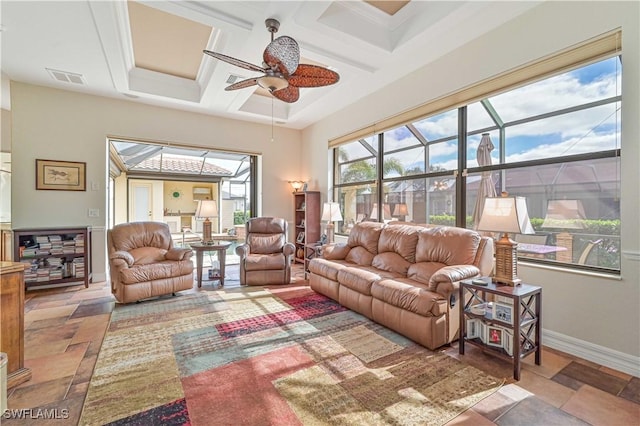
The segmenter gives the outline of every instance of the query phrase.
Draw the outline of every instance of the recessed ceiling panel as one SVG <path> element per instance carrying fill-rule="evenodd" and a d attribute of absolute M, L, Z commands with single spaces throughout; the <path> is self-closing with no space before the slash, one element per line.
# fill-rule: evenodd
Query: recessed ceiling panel
<path fill-rule="evenodd" d="M 411 1 L 402 1 L 398 0 L 388 1 L 365 0 L 365 2 L 378 9 L 392 16 L 394 15 L 401 9 Z"/>
<path fill-rule="evenodd" d="M 129 0 L 128 9 L 135 65 L 136 67 L 184 78 L 195 80 L 203 57 L 203 51 L 206 47 L 213 28 L 209 26 L 158 10 Z"/>

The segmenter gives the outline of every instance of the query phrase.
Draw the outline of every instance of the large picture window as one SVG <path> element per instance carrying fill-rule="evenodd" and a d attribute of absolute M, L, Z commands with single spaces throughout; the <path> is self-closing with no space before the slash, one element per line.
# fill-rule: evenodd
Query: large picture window
<path fill-rule="evenodd" d="M 480 197 L 487 196 L 479 188 L 488 181 L 495 192 L 525 197 L 535 235 L 511 236 L 520 243 L 519 257 L 532 261 L 613 272 L 620 271 L 620 178 L 621 56 L 612 56 L 507 90 L 450 110 L 416 120 L 334 148 L 334 199 L 340 202 L 345 218 L 336 231 L 347 235 L 355 223 L 365 220 L 442 224 L 473 228 L 478 224 L 473 212 Z M 490 145 L 490 158 L 479 158 L 477 149 L 482 142 Z"/>

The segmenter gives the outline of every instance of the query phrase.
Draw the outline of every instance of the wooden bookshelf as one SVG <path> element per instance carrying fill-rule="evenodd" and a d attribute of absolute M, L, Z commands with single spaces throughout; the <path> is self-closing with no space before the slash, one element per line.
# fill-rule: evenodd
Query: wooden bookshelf
<path fill-rule="evenodd" d="M 73 228 L 47 228 L 17 229 L 13 230 L 14 240 L 14 260 L 25 265 L 24 279 L 26 288 L 46 285 L 69 284 L 83 284 L 87 288 L 91 278 L 91 269 L 90 230 L 86 227 L 75 227 Z"/>
<path fill-rule="evenodd" d="M 305 244 L 310 244 L 318 242 L 321 236 L 320 222 L 321 214 L 321 207 L 320 203 L 321 199 L 319 191 L 294 192 L 294 226 L 295 230 L 294 237 L 294 243 L 296 247 L 295 254 L 295 262 L 304 264 L 305 254 Z"/>

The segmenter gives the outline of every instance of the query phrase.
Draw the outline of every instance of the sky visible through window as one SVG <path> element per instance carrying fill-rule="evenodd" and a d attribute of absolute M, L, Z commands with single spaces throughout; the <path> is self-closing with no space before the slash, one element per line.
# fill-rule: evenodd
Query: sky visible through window
<path fill-rule="evenodd" d="M 567 113 L 513 126 L 507 126 L 505 130 L 505 158 L 507 163 L 601 151 L 619 148 L 620 114 L 618 102 Z M 613 97 L 621 92 L 621 65 L 617 56 L 494 96 L 488 99 L 502 121 L 506 123 L 581 105 Z M 457 110 L 452 110 L 414 123 L 415 127 L 430 141 L 456 136 L 458 123 Z M 492 164 L 499 164 L 499 133 L 496 124 L 479 101 L 468 106 L 468 131 L 496 127 L 490 134 L 495 147 L 492 153 Z M 457 139 L 428 146 L 430 166 L 453 170 L 457 168 Z M 385 151 L 417 144 L 417 140 L 405 126 L 385 132 Z M 412 150 L 392 155 L 408 169 L 423 167 L 423 150 Z M 476 151 L 481 138 L 480 134 L 468 136 L 467 167 L 477 167 Z M 350 155 L 353 144 L 349 144 L 343 147 Z M 352 160 L 356 156 L 348 155 Z"/>

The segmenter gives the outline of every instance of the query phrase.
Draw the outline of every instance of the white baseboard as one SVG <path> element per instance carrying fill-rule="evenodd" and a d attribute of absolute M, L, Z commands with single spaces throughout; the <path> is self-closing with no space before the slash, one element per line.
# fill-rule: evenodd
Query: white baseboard
<path fill-rule="evenodd" d="M 542 334 L 543 345 L 596 363 L 640 378 L 640 358 L 585 341 L 578 339 L 549 330 L 543 329 Z"/>
<path fill-rule="evenodd" d="M 105 281 L 107 280 L 107 276 L 106 273 L 92 273 L 92 281 L 93 283 Z"/>

